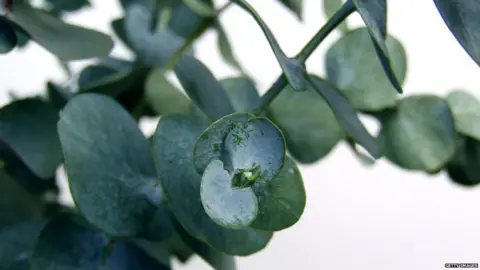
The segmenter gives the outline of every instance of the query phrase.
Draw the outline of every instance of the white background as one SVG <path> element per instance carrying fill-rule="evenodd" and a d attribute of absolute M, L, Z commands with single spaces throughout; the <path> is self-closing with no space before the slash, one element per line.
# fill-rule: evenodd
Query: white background
<path fill-rule="evenodd" d="M 361 166 L 345 145 L 341 144 L 328 157 L 314 166 L 302 167 L 308 197 L 306 210 L 301 220 L 293 227 L 276 234 L 266 249 L 254 255 L 237 260 L 240 270 L 289 269 L 311 270 L 315 269 L 344 270 L 358 269 L 425 270 L 443 269 L 446 262 L 480 262 L 480 188 L 466 189 L 451 183 L 445 175 L 429 177 L 421 173 L 406 172 L 382 160 L 370 169 Z M 432 0 L 389 1 L 389 33 L 403 42 L 408 54 L 409 68 L 404 89 L 407 95 L 422 93 L 434 93 L 442 96 L 456 88 L 467 89 L 480 98 L 480 70 L 464 51 L 445 26 Z M 30 95 L 42 91 L 47 79 L 60 83 L 65 82 L 65 77 L 52 56 L 37 45 L 30 45 L 27 49 L 0 56 L 0 103 L 8 103 L 8 89 L 20 96 Z M 235 51 L 248 73 L 256 80 L 258 87 L 263 93 L 279 75 L 280 69 L 261 31 L 250 17 L 238 8 L 234 6 L 222 15 Z M 300 22 L 274 0 L 250 1 L 272 29 L 285 51 L 290 55 L 296 54 L 326 20 L 322 12 L 322 0 L 305 0 L 304 23 Z M 70 17 L 69 21 L 111 33 L 109 22 L 122 14 L 116 0 L 92 0 L 95 7 Z M 196 45 L 199 58 L 220 78 L 235 75 L 235 71 L 223 63 L 215 46 L 215 34 L 209 31 Z M 324 74 L 323 56 L 329 45 L 338 37 L 336 33 L 330 36 L 308 62 L 308 69 L 320 75 Z M 204 263 L 195 257 L 184 269 L 211 269 Z M 118 44 L 114 51 L 114 55 L 129 57 L 128 51 Z M 349 18 L 350 25 L 362 26 L 361 18 L 355 14 Z M 85 60 L 72 63 L 75 70 L 86 64 Z M 68 188 L 61 198 L 69 202 Z M 154 125 L 146 123 L 145 129 L 151 131 Z M 368 122 L 374 131 L 375 125 Z"/>

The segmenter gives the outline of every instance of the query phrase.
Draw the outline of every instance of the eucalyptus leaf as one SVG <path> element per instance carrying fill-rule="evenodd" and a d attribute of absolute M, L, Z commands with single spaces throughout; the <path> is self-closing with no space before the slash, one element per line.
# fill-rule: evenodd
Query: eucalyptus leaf
<path fill-rule="evenodd" d="M 323 9 L 324 13 L 327 18 L 328 19 L 332 18 L 337 11 L 339 11 L 346 1 L 344 0 L 323 0 Z M 336 28 L 338 28 L 343 32 L 348 32 L 349 30 L 348 23 L 347 25 L 347 20 L 345 20 Z"/>
<path fill-rule="evenodd" d="M 193 102 L 209 117 L 213 120 L 217 119 L 234 112 L 233 108 L 224 89 L 207 67 L 194 57 L 189 56 L 185 56 L 177 62 L 175 69 L 175 73 L 184 89 Z"/>
<path fill-rule="evenodd" d="M 62 109 L 73 96 L 73 93 L 71 92 L 67 89 L 56 84 L 52 82 L 47 82 L 47 90 L 50 101 L 53 105 L 58 110 Z"/>
<path fill-rule="evenodd" d="M 293 58 L 288 58 L 282 50 L 273 34 L 266 24 L 257 12 L 253 8 L 249 3 L 244 0 L 229 0 L 232 2 L 237 4 L 252 16 L 255 20 L 262 30 L 268 41 L 277 59 L 286 78 L 289 83 L 295 90 L 300 91 L 305 89 L 307 84 L 305 77 L 305 73 L 306 73 L 304 64 Z"/>
<path fill-rule="evenodd" d="M 275 177 L 283 166 L 285 158 L 285 144 L 283 136 L 279 130 L 268 120 L 264 118 L 257 118 L 251 114 L 241 113 L 237 113 L 227 116 L 215 122 L 206 129 L 198 139 L 194 149 L 194 162 L 198 173 L 203 174 L 208 165 L 214 160 L 218 160 L 222 161 L 225 168 L 231 174 L 236 174 L 244 171 L 251 172 L 258 170 L 259 172 L 258 180 L 268 181 Z"/>
<path fill-rule="evenodd" d="M 255 105 L 259 102 L 260 98 L 259 92 L 252 81 L 246 77 L 234 77 L 221 80 L 220 82 L 226 91 L 226 92 L 233 107 L 236 112 L 243 112 L 247 113 L 255 109 Z"/>
<path fill-rule="evenodd" d="M 390 57 L 391 57 L 385 40 L 387 35 L 387 0 L 347 0 L 354 3 L 363 20 L 368 28 L 373 40 L 374 46 L 383 68 L 392 85 L 399 93 L 403 92 L 401 85 L 401 83 L 397 77 L 391 63 Z"/>
<path fill-rule="evenodd" d="M 98 82 L 104 80 L 104 79 L 114 75 L 118 72 L 112 68 L 102 65 L 94 64 L 96 65 L 91 65 L 84 68 L 80 73 L 77 80 L 78 86 L 81 89 L 86 89 L 86 88 L 92 87 L 88 85 L 94 84 L 98 84 Z"/>
<path fill-rule="evenodd" d="M 272 233 L 248 228 L 236 230 L 227 229 L 218 225 L 208 217 L 203 208 L 200 197 L 201 176 L 196 171 L 193 161 L 193 150 L 197 139 L 206 128 L 205 124 L 195 118 L 184 116 L 167 116 L 161 118 L 154 137 L 154 151 L 157 167 L 158 175 L 161 180 L 167 198 L 173 212 L 181 225 L 191 235 L 217 249 L 229 254 L 245 256 L 256 252 L 264 248 L 272 237 Z"/>
<path fill-rule="evenodd" d="M 447 168 L 447 172 L 449 176 L 454 182 L 459 184 L 463 186 L 474 186 L 480 183 L 480 142 L 472 138 L 466 136 L 462 136 L 459 141 L 460 141 L 456 154 L 448 164 Z"/>
<path fill-rule="evenodd" d="M 156 172 L 150 148 L 150 144 L 139 129 L 134 119 L 115 101 L 105 96 L 96 94 L 81 94 L 72 99 L 63 110 L 58 125 L 58 131 L 65 158 L 65 165 L 72 195 L 79 211 L 83 214 L 88 221 L 111 236 L 131 236 L 136 235 L 144 230 L 154 215 L 157 208 L 162 203 L 163 193 L 156 177 Z"/>
<path fill-rule="evenodd" d="M 177 224 L 178 222 L 177 220 L 176 224 L 174 221 L 173 223 L 176 229 L 174 233 L 168 238 L 166 243 L 169 251 L 172 255 L 176 257 L 180 262 L 185 263 L 194 255 L 194 251 L 185 243 L 184 238 L 179 235 L 181 229 L 184 231 L 181 225 Z M 189 237 L 189 238 L 194 239 L 194 240 L 199 242 L 199 241 L 189 235 L 185 232 Z M 206 244 L 202 243 L 202 244 L 206 246 Z"/>
<path fill-rule="evenodd" d="M 124 241 L 117 241 L 113 246 L 107 259 L 105 264 L 102 266 L 102 270 L 168 270 L 170 269 L 169 265 L 162 264 L 138 247 L 128 242 Z"/>
<path fill-rule="evenodd" d="M 153 217 L 144 231 L 140 233 L 139 237 L 147 240 L 152 242 L 160 242 L 165 240 L 169 238 L 174 232 L 174 228 L 169 216 L 169 211 L 163 206 L 159 206 L 156 211 Z"/>
<path fill-rule="evenodd" d="M 379 136 L 379 142 L 382 146 L 385 154 L 387 158 L 396 164 L 406 169 L 433 172 L 443 167 L 452 158 L 455 153 L 457 136 L 455 129 L 455 125 L 452 113 L 446 101 L 438 97 L 431 95 L 418 95 L 408 97 L 402 100 L 398 103 L 397 110 L 387 119 L 382 122 L 382 127 Z"/>
<path fill-rule="evenodd" d="M 252 188 L 258 199 L 258 205 L 259 211 L 257 217 L 250 226 L 253 228 L 270 231 L 277 231 L 285 229 L 292 226 L 299 220 L 303 213 L 306 203 L 306 195 L 301 174 L 295 163 L 292 159 L 287 158 L 285 164 L 280 172 L 275 178 L 270 181 L 261 181 L 252 186 Z"/>
<path fill-rule="evenodd" d="M 115 34 L 124 45 L 129 49 L 133 51 L 134 47 L 130 41 L 126 33 L 125 24 L 125 18 L 121 17 L 123 18 L 118 18 L 111 21 L 110 25 L 113 30 Z"/>
<path fill-rule="evenodd" d="M 476 140 L 480 140 L 480 101 L 476 97 L 469 93 L 465 91 L 458 90 L 450 93 L 447 97 L 447 101 L 452 111 L 455 121 L 455 125 L 458 132 L 476 139 Z"/>
<path fill-rule="evenodd" d="M 303 19 L 302 13 L 303 11 L 303 0 L 280 0 L 280 2 L 288 8 L 301 20 Z"/>
<path fill-rule="evenodd" d="M 328 51 L 326 57 L 326 67 L 328 80 L 337 86 L 351 103 L 354 108 L 364 111 L 379 111 L 383 109 L 395 107 L 397 99 L 397 93 L 383 70 L 382 66 L 376 55 L 375 49 L 371 45 L 371 38 L 367 28 L 359 28 L 346 33 Z M 407 69 L 407 57 L 404 49 L 401 43 L 393 37 L 387 36 L 385 43 L 390 53 L 392 69 L 396 74 L 400 84 L 404 82 Z"/>
<path fill-rule="evenodd" d="M 0 230 L 0 268 L 3 270 L 29 270 L 29 258 L 33 250 L 36 238 L 46 223 L 44 220 L 32 220 L 7 227 Z"/>
<path fill-rule="evenodd" d="M 226 228 L 237 229 L 247 227 L 256 217 L 258 213 L 258 202 L 254 193 L 250 187 L 240 188 L 234 187 L 232 183 L 232 175 L 224 169 L 223 163 L 219 160 L 214 160 L 207 167 L 203 173 L 200 191 L 201 200 L 204 208 L 209 217 L 219 225 Z"/>
<path fill-rule="evenodd" d="M 174 219 L 173 223 L 177 229 L 178 234 L 181 239 L 189 247 L 205 261 L 212 267 L 217 270 L 235 270 L 236 268 L 234 256 L 228 255 L 213 248 L 193 237 L 182 227 L 176 219 Z"/>
<path fill-rule="evenodd" d="M 187 4 L 181 3 L 171 7 L 171 17 L 167 25 L 169 29 L 182 38 L 187 39 L 191 37 L 202 25 L 208 19 L 193 11 Z M 206 1 L 202 4 L 208 5 L 213 10 L 213 3 L 210 1 Z M 177 1 L 182 3 L 183 1 Z"/>
<path fill-rule="evenodd" d="M 475 0 L 434 0 L 436 6 L 441 16 L 450 30 L 458 41 L 474 61 L 480 66 L 480 18 L 478 15 L 480 12 L 480 3 Z"/>
<path fill-rule="evenodd" d="M 306 164 L 311 164 L 326 156 L 336 145 L 339 141 L 345 137 L 345 133 L 339 124 L 334 114 L 328 104 L 314 89 L 311 85 L 308 85 L 307 90 L 300 92 L 296 91 L 290 86 L 285 87 L 275 100 L 271 104 L 268 111 L 269 116 L 280 128 L 284 134 L 289 152 L 297 161 Z"/>
<path fill-rule="evenodd" d="M 314 89 L 320 94 L 329 105 L 333 112 L 339 124 L 353 140 L 362 146 L 375 158 L 380 158 L 382 154 L 381 150 L 375 138 L 373 138 L 364 126 L 358 117 L 357 113 L 354 108 L 350 105 L 348 101 L 340 92 L 327 82 L 319 78 L 309 77 L 309 81 Z"/>
<path fill-rule="evenodd" d="M 70 12 L 77 11 L 83 8 L 92 6 L 89 0 L 67 0 L 69 1 L 61 0 L 47 0 L 45 1 L 49 4 L 56 10 L 64 12 Z"/>
<path fill-rule="evenodd" d="M 47 224 L 40 233 L 38 237 L 32 254 L 30 260 L 30 270 L 79 270 L 87 269 L 98 270 L 103 263 L 104 250 L 107 245 L 108 241 L 102 234 L 76 223 L 69 217 L 62 216 L 61 218 L 55 219 Z M 63 233 L 59 238 L 59 232 Z"/>
<path fill-rule="evenodd" d="M 168 266 L 169 267 L 171 266 L 170 253 L 167 242 L 166 241 L 154 242 L 149 241 L 142 239 L 134 238 L 136 239 L 130 240 L 131 243 L 142 250 L 151 257 L 155 259 L 156 261 L 164 266 Z"/>
<path fill-rule="evenodd" d="M 30 35 L 32 39 L 59 58 L 65 61 L 83 59 L 102 56 L 109 54 L 114 45 L 112 39 L 106 35 L 96 31 L 81 27 L 64 23 L 61 19 L 55 17 L 41 10 L 33 8 L 23 1 L 15 1 L 14 3 L 12 20 L 16 23 Z"/>
<path fill-rule="evenodd" d="M 14 30 L 14 29 L 10 24 L 8 20 L 1 16 L 0 17 L 0 54 L 5 54 L 13 50 L 17 44 L 18 41 L 17 36 Z"/>
<path fill-rule="evenodd" d="M 220 24 L 221 23 L 217 23 L 217 42 L 219 49 L 221 55 L 226 62 L 232 66 L 236 68 L 243 73 L 245 73 L 235 55 L 229 39 L 226 32 Z"/>
<path fill-rule="evenodd" d="M 47 178 L 41 178 L 30 170 L 13 149 L 4 144 L 0 144 L 0 165 L 5 172 L 16 182 L 20 184 L 26 191 L 34 196 L 43 195 L 46 191 L 55 195 L 58 191 L 58 187 L 56 183 L 56 177 L 54 176 Z"/>
<path fill-rule="evenodd" d="M 42 209 L 42 205 L 37 198 L 33 197 L 30 193 L 6 172 L 2 169 L 0 169 L 0 211 L 2 214 L 0 217 L 0 228 L 7 226 L 13 225 L 17 223 L 40 217 Z"/>
<path fill-rule="evenodd" d="M 185 5 L 187 6 L 197 14 L 202 16 L 205 17 L 212 17 L 216 15 L 216 13 L 212 5 L 209 5 L 201 0 L 182 0 Z"/>
<path fill-rule="evenodd" d="M 165 70 L 160 69 L 156 69 L 151 71 L 146 80 L 145 85 L 145 93 L 147 101 L 155 111 L 160 115 L 187 114 L 192 110 L 192 102 L 178 89 L 167 80 L 165 76 Z"/>
<path fill-rule="evenodd" d="M 174 32 L 162 25 L 160 25 L 152 31 L 151 29 L 152 21 L 154 18 L 152 10 L 154 10 L 155 1 L 146 0 L 142 1 L 134 1 L 129 3 L 126 10 L 124 25 L 126 37 L 138 57 L 147 65 L 159 68 L 164 66 L 182 45 L 184 41 L 181 37 L 177 36 Z"/>
<path fill-rule="evenodd" d="M 63 158 L 58 137 L 56 130 L 56 124 L 58 120 L 58 114 L 54 107 L 47 103 L 38 99 L 30 98 L 15 101 L 0 109 L 0 138 L 3 143 L 16 152 L 18 156 L 32 172 L 41 178 L 50 178 L 54 175 Z"/>

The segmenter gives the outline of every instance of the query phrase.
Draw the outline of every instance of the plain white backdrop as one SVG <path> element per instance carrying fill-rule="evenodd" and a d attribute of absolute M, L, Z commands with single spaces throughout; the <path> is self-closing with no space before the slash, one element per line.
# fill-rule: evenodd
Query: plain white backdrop
<path fill-rule="evenodd" d="M 444 269 L 444 262 L 480 262 L 480 188 L 466 189 L 451 183 L 444 174 L 434 177 L 404 171 L 381 159 L 373 168 L 365 168 L 359 163 L 344 144 L 339 144 L 329 156 L 314 166 L 303 166 L 302 171 L 307 192 L 307 206 L 302 219 L 293 227 L 276 234 L 266 249 L 254 255 L 236 260 L 240 270 L 289 269 L 314 270 L 318 269 L 341 270 L 361 269 L 422 270 Z M 394 1 L 389 1 L 388 24 L 389 33 L 402 41 L 408 54 L 409 67 L 404 88 L 406 94 L 431 93 L 444 96 L 452 89 L 465 89 L 480 97 L 480 69 L 463 50 L 446 27 L 431 0 L 412 0 Z M 0 56 L 0 103 L 8 103 L 8 91 L 12 90 L 19 96 L 27 96 L 43 91 L 46 80 L 65 83 L 65 76 L 53 57 L 39 46 L 32 44 L 27 49 Z M 262 93 L 273 83 L 281 71 L 260 29 L 248 15 L 237 7 L 232 7 L 222 15 L 221 20 L 226 26 L 236 54 Z M 304 22 L 299 22 L 293 15 L 274 0 L 250 0 L 252 4 L 272 29 L 283 49 L 290 55 L 296 54 L 326 20 L 322 12 L 322 0 L 305 0 Z M 67 18 L 70 22 L 112 33 L 108 22 L 122 14 L 116 0 L 92 0 L 94 7 Z M 224 63 L 217 50 L 215 32 L 207 32 L 196 45 L 197 56 L 220 78 L 236 75 L 235 71 Z M 338 36 L 334 32 L 308 61 L 308 70 L 320 75 L 324 74 L 324 53 Z M 211 269 L 197 257 L 178 269 Z M 130 57 L 129 52 L 118 43 L 113 52 L 115 56 Z M 361 26 L 362 22 L 357 14 L 349 18 L 350 26 Z M 71 64 L 76 71 L 89 61 L 78 61 Z M 155 123 L 149 122 L 142 125 L 148 134 L 154 127 Z M 69 203 L 68 187 L 64 185 L 62 199 Z M 375 123 L 366 122 L 375 131 Z M 220 5 L 227 1 L 215 1 Z"/>

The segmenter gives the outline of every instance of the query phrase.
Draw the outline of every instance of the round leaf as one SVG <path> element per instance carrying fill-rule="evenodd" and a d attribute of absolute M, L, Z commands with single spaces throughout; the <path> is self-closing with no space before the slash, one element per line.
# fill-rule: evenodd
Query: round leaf
<path fill-rule="evenodd" d="M 0 54 L 5 54 L 9 52 L 14 49 L 17 43 L 17 37 L 15 32 L 14 29 L 6 19 L 1 16 L 0 17 Z"/>
<path fill-rule="evenodd" d="M 224 228 L 216 224 L 205 212 L 202 205 L 200 195 L 201 177 L 197 172 L 193 163 L 193 150 L 196 142 L 201 133 L 205 130 L 206 126 L 199 120 L 185 116 L 167 116 L 161 118 L 154 137 L 154 152 L 159 176 L 161 180 L 170 206 L 180 224 L 194 237 L 225 253 L 236 255 L 248 255 L 256 252 L 264 248 L 272 237 L 272 233 L 248 228 L 235 230 Z"/>
<path fill-rule="evenodd" d="M 222 162 L 218 160 L 213 160 L 206 169 L 202 177 L 200 193 L 203 206 L 207 214 L 218 224 L 227 228 L 237 229 L 247 227 L 256 218 L 258 211 L 257 198 L 250 187 L 242 188 L 237 188 L 233 186 L 232 181 L 233 176 L 228 173 L 224 168 Z"/>
<path fill-rule="evenodd" d="M 56 130 L 56 124 L 58 120 L 58 113 L 55 108 L 45 102 L 38 99 L 28 98 L 29 99 L 20 100 L 13 102 L 4 107 L 0 111 L 0 136 L 2 143 L 4 143 L 16 153 L 28 167 L 33 172 L 41 178 L 48 178 L 54 176 L 57 168 L 60 164 L 62 160 L 62 154 L 59 139 Z"/>
<path fill-rule="evenodd" d="M 463 137 L 459 140 L 460 142 L 457 151 L 455 155 L 449 163 L 447 167 L 447 172 L 450 178 L 455 182 L 463 186 L 472 186 L 476 185 L 480 183 L 480 143 L 479 141 L 469 137 Z"/>
<path fill-rule="evenodd" d="M 148 225 L 163 197 L 156 175 L 155 167 L 151 153 L 150 144 L 139 129 L 135 121 L 120 105 L 110 98 L 96 94 L 83 94 L 77 96 L 70 101 L 63 110 L 58 126 L 58 130 L 65 158 L 65 163 L 72 194 L 78 208 L 88 221 L 112 236 L 128 236 L 137 235 Z"/>
<path fill-rule="evenodd" d="M 406 169 L 432 172 L 436 171 L 446 164 L 455 153 L 457 135 L 455 129 L 453 116 L 446 101 L 438 97 L 430 95 L 419 95 L 406 98 L 399 102 L 397 109 L 392 115 L 382 122 L 382 126 L 379 137 L 379 141 L 388 159 L 400 166 Z"/>
<path fill-rule="evenodd" d="M 256 118 L 250 114 L 241 113 L 237 113 L 227 116 L 215 122 L 201 135 L 196 144 L 194 152 L 194 161 L 198 172 L 203 173 L 207 166 L 214 160 L 221 160 L 226 168 L 231 174 L 240 170 L 246 170 L 256 168 L 260 170 L 261 179 L 268 181 L 277 175 L 282 167 L 285 159 L 285 144 L 283 136 L 279 130 L 268 120 L 263 118 Z"/>
<path fill-rule="evenodd" d="M 328 80 L 337 86 L 347 98 L 355 109 L 366 111 L 377 111 L 395 106 L 397 98 L 397 93 L 383 70 L 372 43 L 370 35 L 366 28 L 360 28 L 352 31 L 348 32 L 335 43 L 327 52 L 326 61 L 327 74 Z M 407 58 L 403 47 L 400 42 L 390 36 L 386 40 L 386 45 L 391 55 L 392 67 L 398 77 L 400 83 L 404 82 L 407 66 Z"/>
<path fill-rule="evenodd" d="M 456 129 L 461 133 L 476 139 L 480 141 L 480 102 L 471 94 L 467 92 L 463 91 L 455 91 L 448 94 L 447 101 L 452 111 L 454 116 Z"/>
<path fill-rule="evenodd" d="M 269 115 L 281 129 L 285 136 L 289 152 L 298 162 L 309 164 L 313 163 L 326 156 L 345 135 L 329 106 L 321 96 L 309 85 L 305 91 L 300 92 L 296 91 L 288 85 L 271 104 L 269 108 Z"/>
<path fill-rule="evenodd" d="M 306 202 L 306 194 L 301 175 L 299 170 L 293 161 L 288 157 L 284 166 L 278 175 L 272 181 L 261 181 L 252 186 L 252 188 L 258 199 L 258 206 L 259 210 L 258 215 L 254 222 L 249 225 L 253 228 L 270 231 L 279 231 L 294 225 L 300 218 L 304 210 Z"/>
<path fill-rule="evenodd" d="M 33 250 L 36 239 L 41 230 L 45 225 L 45 221 L 39 220 L 30 221 L 14 225 L 0 230 L 0 268 L 3 270 L 25 270 L 29 269 L 29 258 Z"/>

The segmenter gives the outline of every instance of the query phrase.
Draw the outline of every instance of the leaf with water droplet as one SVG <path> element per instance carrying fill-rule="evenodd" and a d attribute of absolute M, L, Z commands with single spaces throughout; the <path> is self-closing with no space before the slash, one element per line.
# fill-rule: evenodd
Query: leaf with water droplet
<path fill-rule="evenodd" d="M 232 182 L 232 176 L 224 169 L 222 161 L 217 160 L 213 160 L 206 169 L 202 177 L 200 192 L 202 203 L 205 210 L 209 217 L 219 225 L 227 228 L 236 229 L 247 227 L 254 220 L 258 213 L 257 198 L 250 187 L 236 188 Z"/>
<path fill-rule="evenodd" d="M 199 119 L 186 116 L 167 116 L 161 118 L 154 137 L 154 152 L 159 176 L 170 206 L 178 221 L 192 237 L 204 242 L 213 247 L 226 253 L 236 255 L 248 255 L 256 252 L 264 248 L 271 238 L 273 233 L 247 228 L 235 230 L 223 228 L 215 223 L 205 212 L 201 203 L 200 193 L 201 177 L 197 172 L 193 163 L 193 149 L 198 138 L 207 126 Z"/>

